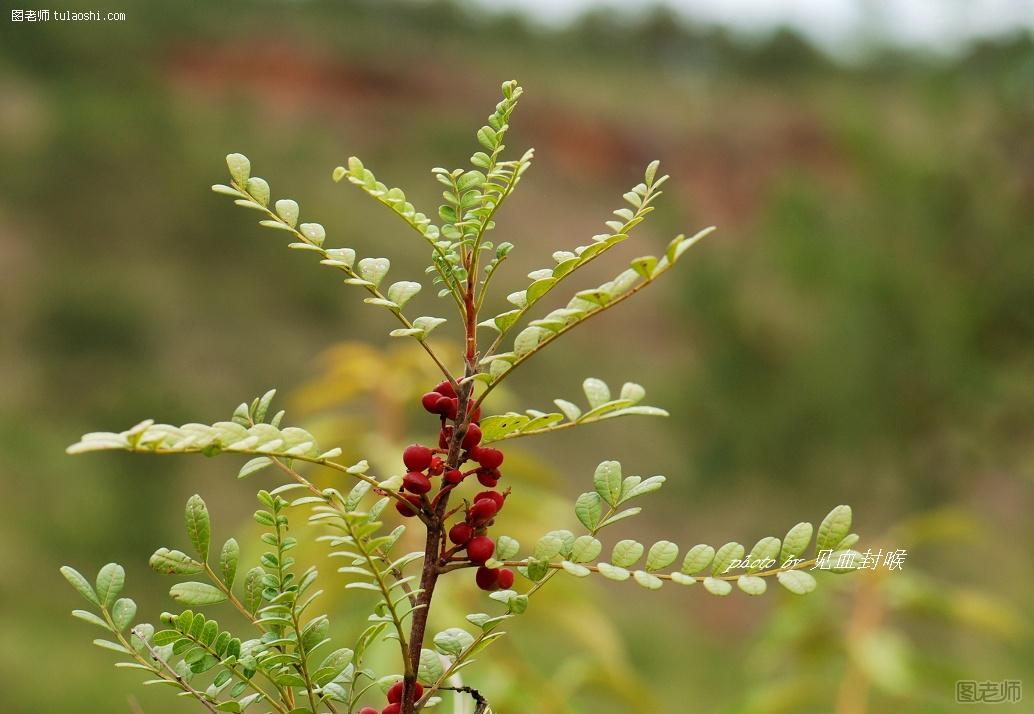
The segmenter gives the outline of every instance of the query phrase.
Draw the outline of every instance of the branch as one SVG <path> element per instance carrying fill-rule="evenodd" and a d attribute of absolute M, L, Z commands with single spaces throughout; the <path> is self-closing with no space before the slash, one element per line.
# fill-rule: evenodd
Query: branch
<path fill-rule="evenodd" d="M 284 468 L 278 459 L 287 459 L 320 465 L 346 474 L 369 484 L 379 493 L 404 503 L 409 504 L 397 491 L 382 488 L 377 480 L 365 474 L 367 466 L 365 460 L 349 467 L 330 459 L 340 454 L 340 448 L 320 453 L 311 434 L 295 427 L 288 427 L 282 430 L 270 424 L 260 423 L 246 427 L 236 422 L 218 422 L 212 425 L 189 424 L 178 427 L 147 420 L 124 432 L 97 432 L 84 435 L 81 440 L 65 449 L 70 455 L 103 450 L 122 450 L 134 453 L 162 455 L 201 453 L 210 456 L 222 453 L 242 454 L 268 459 L 268 464 L 245 464 L 246 476 L 271 463 Z M 323 496 L 320 490 L 292 470 L 286 470 L 316 495 Z M 421 519 L 427 518 L 423 513 L 417 513 Z"/>
<path fill-rule="evenodd" d="M 689 238 L 679 235 L 669 245 L 666 255 L 659 260 L 650 257 L 648 263 L 644 263 L 647 259 L 638 259 L 633 268 L 619 276 L 612 283 L 622 280 L 640 280 L 616 296 L 607 295 L 606 285 L 594 291 L 583 291 L 580 295 L 591 292 L 599 302 L 595 302 L 576 296 L 569 305 L 568 310 L 578 310 L 577 316 L 558 325 L 554 324 L 547 328 L 534 325 L 527 330 L 535 329 L 547 333 L 533 345 L 520 353 L 509 353 L 509 358 L 503 355 L 491 354 L 483 359 L 482 363 L 503 360 L 509 363 L 509 367 L 492 378 L 487 387 L 475 403 L 475 409 L 481 405 L 489 393 L 518 367 L 562 335 L 591 318 L 623 302 L 654 282 L 658 277 L 669 270 L 684 251 L 715 229 L 711 227 L 701 231 Z M 593 308 L 585 309 L 571 307 L 582 303 L 595 304 Z M 517 338 L 517 342 L 521 340 L 522 333 Z"/>
<path fill-rule="evenodd" d="M 567 253 L 554 268 L 534 271 L 529 275 L 535 281 L 523 293 L 524 303 L 516 309 L 498 316 L 490 322 L 482 324 L 494 327 L 499 333 L 489 348 L 487 354 L 494 354 L 505 335 L 512 329 L 527 312 L 564 279 L 591 262 L 614 246 L 628 238 L 631 231 L 654 209 L 650 204 L 663 193 L 657 189 L 668 179 L 666 175 L 654 180 L 658 164 L 655 160 L 647 167 L 643 182 L 623 196 L 637 210 L 620 209 L 614 213 L 626 219 L 622 222 L 609 222 L 607 226 L 613 233 L 594 236 L 594 243 L 581 247 L 575 252 Z"/>
<path fill-rule="evenodd" d="M 141 632 L 134 630 L 134 633 L 148 651 L 154 661 L 160 665 L 160 669 L 151 668 L 158 676 L 168 681 L 173 681 L 185 691 L 193 696 L 207 709 L 215 714 L 219 714 L 217 708 L 202 694 L 191 686 L 184 678 L 174 671 L 145 638 Z M 168 676 L 162 672 L 162 669 L 168 672 Z M 125 642 L 124 638 L 120 634 L 120 638 Z M 147 666 L 145 661 L 141 662 Z M 126 647 L 132 651 L 132 648 Z"/>
<path fill-rule="evenodd" d="M 230 187 L 218 186 L 212 188 L 222 193 L 239 194 L 245 206 L 261 211 L 269 217 L 262 224 L 292 233 L 298 242 L 292 244 L 318 253 L 322 258 L 321 263 L 339 269 L 348 276 L 348 281 L 361 286 L 371 294 L 373 303 L 388 306 L 395 304 L 379 291 L 376 285 L 360 276 L 349 262 L 341 260 L 322 247 L 322 238 L 312 238 L 296 228 L 293 221 L 288 221 L 267 207 L 268 197 L 256 196 L 234 178 Z M 430 347 L 425 340 L 428 331 L 417 327 L 402 313 L 401 306 L 387 308 L 403 324 L 403 329 L 408 331 L 419 330 L 407 333 L 416 339 L 450 382 L 455 386 L 456 380 Z M 297 203 L 294 209 L 297 213 Z"/>

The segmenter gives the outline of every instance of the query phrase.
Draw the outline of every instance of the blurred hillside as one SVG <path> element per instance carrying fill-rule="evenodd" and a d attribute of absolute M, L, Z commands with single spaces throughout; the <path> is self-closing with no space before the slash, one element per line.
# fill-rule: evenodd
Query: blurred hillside
<path fill-rule="evenodd" d="M 4 711 L 129 711 L 124 691 L 133 691 L 148 714 L 183 710 L 118 672 L 66 612 L 77 605 L 55 570 L 65 561 L 89 571 L 113 558 L 125 563 L 145 613 L 171 607 L 145 559 L 178 535 L 182 499 L 200 490 L 225 526 L 247 521 L 254 487 L 236 482 L 232 463 L 151 461 L 114 455 L 71 459 L 62 450 L 85 430 L 124 428 L 149 415 L 168 422 L 224 419 L 236 404 L 275 385 L 290 394 L 325 369 L 318 354 L 342 340 L 389 343 L 384 317 L 207 188 L 224 177 L 223 155 L 243 151 L 279 197 L 296 198 L 305 218 L 326 224 L 330 243 L 390 257 L 398 274 L 418 275 L 425 257 L 392 219 L 351 188 L 330 182 L 330 170 L 354 153 L 423 208 L 437 205 L 430 166 L 462 166 L 474 148 L 473 132 L 494 105 L 500 80 L 516 76 L 525 87 L 510 148 L 536 147 L 536 163 L 501 216 L 497 238 L 517 245 L 497 283 L 503 296 L 557 250 L 592 236 L 653 157 L 673 176 L 656 212 L 627 247 L 593 265 L 580 288 L 613 274 L 634 256 L 657 251 L 673 234 L 716 223 L 720 230 L 637 302 L 569 335 L 566 355 L 546 353 L 515 378 L 498 409 L 536 407 L 579 395 L 583 377 L 638 381 L 674 416 L 663 423 L 615 422 L 521 446 L 558 474 L 557 489 L 576 495 L 600 459 L 619 458 L 629 472 L 670 476 L 668 497 L 652 502 L 659 532 L 689 543 L 761 536 L 851 502 L 862 538 L 876 538 L 916 514 L 952 507 L 972 525 L 962 542 L 915 551 L 908 566 L 1022 607 L 1030 604 L 1029 558 L 1034 386 L 1034 39 L 1028 34 L 982 42 L 951 59 L 875 47 L 864 63 L 835 62 L 786 29 L 759 41 L 684 23 L 660 9 L 632 19 L 594 11 L 567 28 L 544 30 L 513 14 L 483 15 L 457 3 L 232 1 L 215 4 L 122 3 L 129 19 L 119 24 L 0 24 L 0 422 L 0 477 L 12 503 L 0 525 L 12 571 L 0 590 L 0 606 L 12 616 L 0 640 Z M 658 592 L 655 619 L 633 634 L 621 585 L 586 591 L 625 628 L 627 666 L 656 685 L 658 702 L 680 702 L 686 686 L 709 692 L 700 712 L 741 711 L 752 685 L 743 657 L 783 614 L 783 598 L 710 600 L 695 592 Z M 897 621 L 927 668 L 975 679 L 1004 679 L 1034 670 L 1034 650 L 1026 620 L 986 638 L 957 623 L 934 628 L 912 615 Z M 949 685 L 875 688 L 869 712 L 951 712 Z M 529 711 L 608 711 L 588 687 L 527 706 Z M 835 647 L 817 705 L 792 710 L 829 712 L 849 656 Z M 556 648 L 542 628 L 519 644 L 546 677 Z M 41 661 L 78 672 L 56 688 Z M 830 603 L 828 636 L 836 640 L 843 597 Z M 432 295 L 420 295 L 419 315 L 443 310 Z"/>

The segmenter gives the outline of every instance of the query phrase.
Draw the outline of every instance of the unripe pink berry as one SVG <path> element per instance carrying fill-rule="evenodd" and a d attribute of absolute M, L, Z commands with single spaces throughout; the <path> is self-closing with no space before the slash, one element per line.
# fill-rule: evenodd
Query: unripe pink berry
<path fill-rule="evenodd" d="M 429 478 L 421 472 L 417 471 L 412 471 L 405 474 L 403 478 L 403 485 L 406 490 L 415 494 L 424 494 L 431 490 L 432 484 Z"/>
<path fill-rule="evenodd" d="M 435 388 L 434 391 L 440 394 L 454 399 L 457 395 L 451 383 L 447 380 L 440 382 Z"/>
<path fill-rule="evenodd" d="M 478 536 L 470 540 L 467 546 L 467 554 L 469 559 L 475 563 L 483 563 L 491 557 L 494 551 L 494 543 L 491 538 L 484 536 Z"/>
<path fill-rule="evenodd" d="M 513 586 L 514 578 L 514 573 L 512 570 L 504 568 L 499 570 L 497 578 L 497 584 L 502 589 L 508 589 Z"/>
<path fill-rule="evenodd" d="M 504 462 L 504 456 L 502 452 L 497 449 L 489 447 L 477 447 L 471 450 L 471 457 L 485 468 L 490 468 L 497 469 Z"/>
<path fill-rule="evenodd" d="M 484 523 L 490 520 L 495 516 L 499 509 L 498 505 L 494 500 L 486 498 L 475 502 L 470 508 L 468 512 L 468 520 L 473 523 Z"/>
<path fill-rule="evenodd" d="M 473 499 L 475 503 L 483 499 L 489 499 L 495 502 L 497 510 L 501 510 L 505 502 L 504 496 L 499 492 L 492 490 L 479 492 Z"/>
<path fill-rule="evenodd" d="M 403 496 L 410 505 L 408 507 L 404 501 L 396 501 L 395 506 L 400 515 L 407 517 L 412 517 L 418 514 L 421 507 L 421 502 L 418 496 L 410 494 L 402 494 Z"/>
<path fill-rule="evenodd" d="M 452 469 L 444 473 L 443 479 L 446 483 L 455 485 L 461 483 L 464 478 L 463 473 L 457 469 Z"/>
<path fill-rule="evenodd" d="M 419 444 L 412 444 L 405 449 L 403 453 L 403 461 L 406 467 L 410 471 L 422 471 L 426 469 L 430 466 L 433 454 L 430 448 Z"/>
<path fill-rule="evenodd" d="M 474 531 L 472 526 L 465 523 L 457 523 L 449 530 L 448 537 L 453 544 L 460 545 L 467 544 L 473 536 Z"/>
<path fill-rule="evenodd" d="M 481 589 L 487 591 L 492 591 L 498 589 L 498 583 L 499 569 L 492 569 L 482 566 L 477 569 L 475 578 L 477 586 Z"/>

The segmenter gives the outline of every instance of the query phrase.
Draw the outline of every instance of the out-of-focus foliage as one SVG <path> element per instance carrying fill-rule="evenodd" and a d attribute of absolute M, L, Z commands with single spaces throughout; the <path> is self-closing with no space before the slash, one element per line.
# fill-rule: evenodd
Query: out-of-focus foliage
<path fill-rule="evenodd" d="M 115 25 L 0 26 L 0 263 L 7 269 L 0 290 L 0 479 L 35 508 L 16 508 L 0 524 L 0 533 L 22 546 L 10 557 L 0 605 L 16 613 L 0 638 L 0 661 L 11 674 L 4 695 L 9 709 L 127 710 L 124 696 L 109 687 L 105 653 L 84 658 L 75 629 L 53 614 L 66 608 L 66 590 L 53 585 L 58 556 L 85 563 L 109 553 L 140 574 L 131 581 L 141 608 L 159 609 L 168 583 L 145 573 L 139 543 L 156 547 L 177 537 L 179 517 L 148 510 L 158 493 L 207 491 L 225 527 L 251 513 L 249 489 L 227 481 L 217 465 L 148 462 L 120 459 L 70 462 L 60 451 L 89 420 L 128 424 L 143 412 L 177 423 L 200 414 L 219 419 L 227 403 L 278 382 L 297 385 L 312 367 L 308 348 L 326 338 L 316 324 L 333 318 L 341 337 L 352 338 L 378 320 L 273 239 L 258 242 L 233 209 L 201 189 L 222 169 L 214 158 L 245 139 L 330 229 L 371 255 L 394 222 L 323 179 L 332 166 L 361 147 L 389 183 L 425 186 L 409 197 L 422 206 L 436 205 L 419 167 L 466 158 L 470 122 L 481 116 L 497 76 L 515 75 L 537 91 L 524 100 L 520 142 L 539 148 L 538 172 L 556 181 L 523 192 L 524 214 L 559 220 L 572 243 L 589 234 L 636 167 L 663 153 L 677 189 L 639 238 L 661 251 L 663 235 L 697 219 L 720 224 L 723 235 L 675 282 L 642 297 L 655 311 L 676 311 L 685 330 L 652 342 L 648 322 L 613 315 L 597 329 L 622 338 L 621 348 L 601 349 L 596 334 L 570 335 L 600 365 L 591 372 L 616 385 L 651 362 L 650 402 L 674 414 L 663 423 L 598 425 L 549 454 L 572 495 L 585 488 L 573 466 L 597 439 L 650 443 L 654 460 L 642 469 L 669 474 L 667 521 L 689 512 L 688 535 L 715 533 L 714 524 L 820 510 L 827 500 L 800 485 L 815 478 L 888 528 L 910 513 L 951 503 L 972 519 L 981 546 L 932 545 L 905 564 L 975 593 L 1023 605 L 1033 584 L 1022 563 L 1030 532 L 1034 295 L 1029 275 L 1034 188 L 1034 44 L 1027 34 L 984 42 L 949 60 L 879 49 L 863 64 L 841 67 L 789 32 L 758 42 L 678 23 L 661 13 L 620 21 L 600 12 L 552 35 L 510 15 L 489 20 L 451 4 L 337 3 L 228 3 L 186 6 L 124 3 L 130 21 Z M 771 637 L 756 625 L 773 603 L 690 602 L 659 592 L 656 623 L 628 633 L 628 665 L 657 682 L 656 700 L 674 701 L 690 666 L 711 682 L 704 710 L 723 711 L 741 700 L 748 675 L 746 652 Z M 578 631 L 602 651 L 619 640 L 581 627 L 574 600 L 563 600 L 573 617 L 516 640 L 539 663 L 520 674 L 541 694 L 540 711 L 606 711 L 591 686 L 609 680 L 588 663 L 557 663 L 563 640 Z M 936 648 L 962 676 L 999 680 L 1032 667 L 1031 640 L 997 642 L 953 625 L 921 628 L 906 611 L 899 618 L 921 652 Z M 538 404 L 575 393 L 586 372 L 548 358 L 522 378 Z M 554 243 L 528 225 L 513 225 L 497 237 L 529 246 L 507 258 L 514 275 L 538 268 L 532 246 Z M 305 423 L 321 441 L 340 441 L 350 411 L 327 409 Z M 951 684 L 928 685 L 929 701 L 897 700 L 894 711 L 951 711 Z M 33 663 L 45 660 L 66 672 L 77 701 L 66 702 Z M 593 602 L 623 622 L 627 584 L 613 584 Z M 604 281 L 626 264 L 607 258 L 593 275 Z M 571 697 L 563 685 L 574 671 L 590 684 Z M 829 597 L 835 620 L 843 598 L 819 591 L 806 606 Z M 388 377 L 378 402 L 401 404 Z M 548 478 L 541 462 L 527 460 L 527 478 Z M 637 692 L 627 705 L 655 711 Z M 372 226 L 364 235 L 344 235 L 352 224 Z M 264 278 L 275 267 L 282 279 L 273 290 Z M 145 712 L 169 710 L 143 695 Z M 139 534 L 132 544 L 116 536 L 123 527 Z"/>

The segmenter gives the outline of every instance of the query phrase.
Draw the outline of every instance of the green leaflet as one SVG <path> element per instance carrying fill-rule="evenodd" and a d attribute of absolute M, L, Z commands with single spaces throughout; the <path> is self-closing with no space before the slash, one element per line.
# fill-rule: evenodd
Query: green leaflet
<path fill-rule="evenodd" d="M 170 596 L 181 604 L 194 607 L 211 605 L 220 603 L 226 600 L 225 594 L 214 586 L 200 582 L 186 582 L 173 585 L 169 592 Z"/>
<path fill-rule="evenodd" d="M 529 410 L 523 414 L 514 412 L 488 416 L 482 419 L 483 442 L 487 443 L 524 436 L 532 436 L 578 425 L 593 423 L 624 416 L 668 416 L 666 410 L 637 404 L 645 397 L 645 390 L 639 385 L 632 383 L 624 383 L 619 399 L 610 399 L 610 389 L 600 379 L 588 378 L 584 386 L 589 402 L 589 409 L 584 411 L 572 402 L 560 399 L 553 400 L 560 412 L 544 412 Z M 506 363 L 500 356 L 495 356 L 489 364 Z M 531 333 L 532 337 L 538 337 L 540 333 Z"/>
<path fill-rule="evenodd" d="M 240 546 L 234 538 L 230 538 L 225 543 L 220 553 L 220 570 L 223 581 L 228 588 L 232 586 L 235 580 L 240 554 Z"/>
<path fill-rule="evenodd" d="M 185 513 L 186 527 L 192 544 L 203 562 L 207 562 L 209 553 L 211 530 L 210 519 L 206 505 L 199 495 L 195 494 L 187 502 Z"/>
<path fill-rule="evenodd" d="M 647 556 L 646 567 L 647 571 L 656 571 L 666 568 L 674 562 L 678 555 L 679 549 L 675 543 L 663 540 L 655 543 L 650 549 Z"/>
<path fill-rule="evenodd" d="M 101 607 L 110 608 L 115 602 L 123 588 L 125 581 L 125 572 L 121 565 L 110 563 L 101 568 L 96 578 L 96 595 Z"/>
<path fill-rule="evenodd" d="M 850 530 L 852 517 L 851 507 L 845 505 L 838 505 L 822 521 L 818 529 L 816 545 L 817 550 L 834 549 L 848 534 Z"/>
<path fill-rule="evenodd" d="M 645 549 L 641 543 L 633 540 L 622 540 L 614 545 L 611 558 L 612 564 L 622 567 L 628 567 L 635 564 L 642 556 Z"/>

